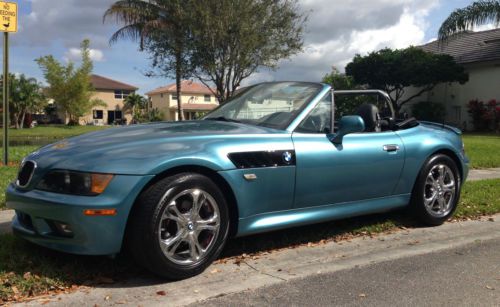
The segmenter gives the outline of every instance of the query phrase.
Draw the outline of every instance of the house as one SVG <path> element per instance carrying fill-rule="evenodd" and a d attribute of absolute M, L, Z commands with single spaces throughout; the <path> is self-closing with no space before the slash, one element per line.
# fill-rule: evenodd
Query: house
<path fill-rule="evenodd" d="M 451 38 L 446 42 L 434 41 L 418 47 L 426 51 L 439 54 L 448 54 L 454 57 L 456 61 L 464 66 L 469 75 L 469 81 L 462 85 L 457 83 L 443 84 L 438 85 L 431 91 L 423 95 L 414 101 L 429 101 L 441 103 L 445 105 L 447 115 L 445 119 L 446 122 L 466 130 L 473 129 L 472 121 L 467 111 L 467 106 L 469 101 L 476 99 L 482 100 L 486 103 L 492 99 L 500 99 L 500 29 L 477 32 L 467 32 Z"/>
<path fill-rule="evenodd" d="M 124 99 L 129 95 L 134 93 L 138 88 L 134 86 L 99 75 L 93 74 L 90 79 L 95 91 L 92 99 L 98 99 L 105 103 L 105 106 L 95 106 L 90 113 L 80 118 L 80 124 L 109 125 L 116 123 L 131 123 L 132 115 L 124 112 Z"/>
<path fill-rule="evenodd" d="M 218 103 L 212 90 L 208 86 L 188 80 L 183 80 L 181 83 L 181 101 L 185 119 L 188 120 L 195 119 L 198 115 L 206 113 L 212 110 L 218 106 Z M 178 120 L 178 116 L 177 112 L 178 106 L 177 104 L 176 83 L 160 87 L 146 93 L 150 100 L 150 107 L 158 109 L 163 115 L 165 120 Z"/>

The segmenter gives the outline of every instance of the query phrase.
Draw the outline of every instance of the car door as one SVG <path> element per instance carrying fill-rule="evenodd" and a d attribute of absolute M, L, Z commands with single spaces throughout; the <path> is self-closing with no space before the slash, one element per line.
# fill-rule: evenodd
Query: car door
<path fill-rule="evenodd" d="M 346 135 L 340 145 L 332 143 L 328 134 L 321 131 L 330 130 L 322 127 L 318 129 L 309 129 L 307 122 L 329 122 L 329 115 L 318 120 L 324 112 L 329 112 L 331 103 L 325 98 L 323 105 L 319 104 L 295 131 L 292 136 L 295 148 L 296 158 L 296 183 L 294 208 L 301 208 L 357 201 L 384 197 L 392 195 L 400 177 L 404 162 L 404 147 L 399 136 L 392 131 L 355 133 Z"/>

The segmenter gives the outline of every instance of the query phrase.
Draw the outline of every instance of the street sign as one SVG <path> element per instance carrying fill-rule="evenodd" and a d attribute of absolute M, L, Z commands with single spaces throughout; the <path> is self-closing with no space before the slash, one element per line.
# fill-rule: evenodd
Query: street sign
<path fill-rule="evenodd" d="M 17 3 L 0 1 L 0 32 L 17 32 L 18 7 Z"/>

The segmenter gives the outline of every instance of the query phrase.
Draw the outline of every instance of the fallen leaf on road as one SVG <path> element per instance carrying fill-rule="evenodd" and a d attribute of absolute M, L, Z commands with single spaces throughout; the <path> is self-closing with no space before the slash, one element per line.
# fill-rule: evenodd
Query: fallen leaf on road
<path fill-rule="evenodd" d="M 496 220 L 492 217 L 491 217 L 487 219 L 489 220 L 487 221 L 493 222 Z"/>
<path fill-rule="evenodd" d="M 166 295 L 166 291 L 162 291 L 164 290 L 160 291 L 157 291 L 156 294 L 161 296 L 165 296 Z"/>
<path fill-rule="evenodd" d="M 362 293 L 358 295 L 360 296 L 358 297 L 362 297 L 362 298 L 366 297 L 366 294 Z"/>
<path fill-rule="evenodd" d="M 487 284 L 486 289 L 490 290 L 494 290 L 495 288 L 488 285 Z"/>
<path fill-rule="evenodd" d="M 104 299 L 107 301 L 110 300 L 111 296 L 107 295 L 107 297 L 106 295 Z"/>
<path fill-rule="evenodd" d="M 214 269 L 209 273 L 213 274 L 221 272 L 219 269 Z"/>

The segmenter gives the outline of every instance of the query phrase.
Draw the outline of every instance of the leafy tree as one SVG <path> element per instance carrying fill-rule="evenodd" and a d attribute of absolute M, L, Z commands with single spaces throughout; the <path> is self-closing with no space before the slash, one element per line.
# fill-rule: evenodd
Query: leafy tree
<path fill-rule="evenodd" d="M 398 113 L 401 107 L 413 99 L 433 89 L 437 84 L 447 82 L 458 82 L 462 84 L 468 81 L 468 75 L 462 66 L 456 63 L 452 56 L 446 55 L 429 53 L 415 47 L 410 47 L 405 49 L 393 50 L 387 48 L 379 51 L 370 53 L 366 56 L 356 55 L 351 63 L 346 66 L 346 74 L 353 77 L 354 81 L 359 84 L 365 84 L 372 88 L 384 90 L 390 95 L 394 110 Z M 415 93 L 407 97 L 403 97 L 408 87 L 413 87 L 417 89 Z"/>
<path fill-rule="evenodd" d="M 323 77 L 322 82 L 330 85 L 336 90 L 345 90 L 362 89 L 362 86 L 359 85 L 355 82 L 353 77 L 345 74 L 344 73 L 340 73 L 336 67 L 333 67 L 331 73 L 327 74 Z"/>
<path fill-rule="evenodd" d="M 19 75 L 9 74 L 9 107 L 12 118 L 12 121 L 15 125 L 16 129 L 23 129 L 26 114 L 39 111 L 43 108 L 46 103 L 46 101 L 42 92 L 42 88 L 36 79 L 27 77 L 23 74 Z M 2 97 L 2 93 L 0 93 L 0 98 Z"/>
<path fill-rule="evenodd" d="M 122 39 L 138 40 L 140 50 L 148 52 L 151 56 L 152 66 L 163 76 L 169 77 L 174 74 L 176 81 L 177 100 L 179 120 L 184 120 L 184 114 L 182 109 L 181 80 L 191 77 L 191 68 L 188 55 L 190 36 L 190 30 L 187 22 L 189 13 L 187 9 L 191 0 L 121 0 L 114 2 L 104 15 L 103 19 L 115 18 L 116 22 L 124 25 L 111 36 L 110 44 Z M 148 73 L 151 77 L 154 73 Z"/>
<path fill-rule="evenodd" d="M 128 96 L 127 96 L 124 101 L 124 105 L 126 110 L 130 110 L 133 118 L 132 121 L 135 122 L 139 122 L 141 121 L 148 102 L 146 98 L 141 95 L 137 94 L 132 94 Z"/>
<path fill-rule="evenodd" d="M 500 22 L 500 0 L 489 0 L 487 1 L 477 1 L 473 3 L 465 8 L 455 10 L 450 15 L 443 23 L 440 28 L 438 34 L 440 40 L 446 40 L 451 36 L 474 28 L 475 26 L 482 25 L 492 22 L 498 25 Z"/>
<path fill-rule="evenodd" d="M 192 42 L 192 62 L 195 76 L 206 85 L 215 84 L 215 95 L 221 104 L 232 96 L 243 80 L 251 75 L 260 67 L 276 68 L 279 60 L 287 58 L 302 50 L 304 25 L 306 18 L 299 12 L 296 0 L 207 0 L 205 1 L 192 1 L 190 10 Z"/>
<path fill-rule="evenodd" d="M 59 62 L 51 55 L 38 58 L 36 61 L 42 70 L 46 81 L 49 85 L 47 89 L 47 96 L 53 99 L 57 105 L 58 109 L 64 112 L 69 116 L 69 124 L 78 124 L 79 118 L 90 112 L 93 107 L 104 104 L 100 99 L 92 99 L 94 89 L 93 88 L 90 81 L 90 76 L 93 68 L 93 64 L 90 58 L 89 51 L 89 40 L 84 40 L 81 45 L 82 61 L 81 66 L 77 68 L 72 61 L 65 65 Z"/>
<path fill-rule="evenodd" d="M 335 118 L 338 119 L 345 115 L 354 114 L 359 106 L 363 103 L 369 101 L 366 96 L 356 95 L 336 95 L 335 98 Z M 353 77 L 339 72 L 334 66 L 331 73 L 324 76 L 322 82 L 328 84 L 332 86 L 334 90 L 348 90 L 363 89 L 363 87 L 358 84 L 354 81 Z"/>

